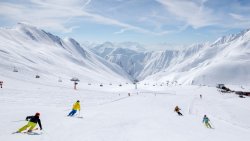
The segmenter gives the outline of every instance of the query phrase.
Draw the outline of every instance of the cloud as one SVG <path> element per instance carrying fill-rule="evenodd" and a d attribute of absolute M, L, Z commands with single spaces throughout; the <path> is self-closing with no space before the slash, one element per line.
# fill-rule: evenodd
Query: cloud
<path fill-rule="evenodd" d="M 23 4 L 12 3 L 6 2 L 0 2 L 0 15 L 4 16 L 10 19 L 10 20 L 18 22 L 23 21 L 34 25 L 43 28 L 48 28 L 64 32 L 70 32 L 75 29 L 76 25 L 71 25 L 75 18 L 81 18 L 96 22 L 97 23 L 115 26 L 121 27 L 123 29 L 116 33 L 123 33 L 126 31 L 130 30 L 142 33 L 150 34 L 155 35 L 162 35 L 162 33 L 155 32 L 136 26 L 126 23 L 120 21 L 112 18 L 107 17 L 88 11 L 86 7 L 91 4 L 91 0 L 52 0 L 31 0 L 27 3 Z"/>
<path fill-rule="evenodd" d="M 10 1 L 0 2 L 0 17 L 9 22 L 26 22 L 41 28 L 48 28 L 55 31 L 59 31 L 65 33 L 72 32 L 76 29 L 81 27 L 85 21 L 93 23 L 93 27 L 100 25 L 108 25 L 111 27 L 120 28 L 113 34 L 123 34 L 131 31 L 144 34 L 156 36 L 162 36 L 171 34 L 180 33 L 192 26 L 194 30 L 198 30 L 204 27 L 229 28 L 238 28 L 249 27 L 250 24 L 249 19 L 250 6 L 239 4 L 238 1 L 233 1 L 226 7 L 217 6 L 218 2 L 217 0 L 148 0 L 141 1 L 131 0 L 54 0 L 26 0 L 25 3 L 16 2 Z M 218 1 L 221 3 L 225 5 L 225 1 Z"/>
<path fill-rule="evenodd" d="M 59 5 L 53 5 L 50 3 L 42 2 L 38 0 L 39 1 L 33 2 L 35 1 L 30 1 L 30 3 L 26 4 L 25 5 L 2 2 L 1 1 L 0 6 L 1 12 L 0 10 L 0 15 L 4 16 L 12 21 L 19 22 L 25 22 L 30 23 L 36 26 L 41 27 L 54 28 L 55 30 L 59 30 L 63 32 L 68 32 L 73 27 L 66 27 L 64 24 L 65 19 L 71 17 L 72 15 L 73 17 L 82 15 L 77 12 L 80 12 L 79 8 L 73 10 L 65 6 L 66 7 Z"/>
<path fill-rule="evenodd" d="M 229 15 L 233 18 L 237 20 L 244 21 L 248 20 L 248 19 L 241 15 L 233 13 L 229 13 Z"/>
<path fill-rule="evenodd" d="M 193 27 L 194 28 L 198 28 L 216 24 L 217 24 L 218 18 L 212 15 L 214 15 L 213 10 L 205 6 L 204 3 L 207 1 L 195 0 L 155 0 L 164 6 L 168 12 L 172 13 L 173 15 L 177 16 L 177 20 L 181 21 Z"/>
<path fill-rule="evenodd" d="M 121 34 L 128 30 L 129 29 L 124 28 L 122 29 L 118 30 L 120 31 L 114 32 L 114 34 Z"/>

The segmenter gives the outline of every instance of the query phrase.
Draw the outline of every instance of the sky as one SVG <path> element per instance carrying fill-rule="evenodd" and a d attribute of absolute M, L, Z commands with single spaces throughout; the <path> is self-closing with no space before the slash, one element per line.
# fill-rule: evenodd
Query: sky
<path fill-rule="evenodd" d="M 80 42 L 94 42 L 99 43 L 107 41 L 116 42 L 124 42 L 128 41 L 137 42 L 143 44 L 157 44 L 180 45 L 207 42 L 212 42 L 221 36 L 239 32 L 250 27 L 250 0 L 0 0 L 0 27 L 10 27 L 15 25 L 19 22 L 24 22 L 38 27 L 61 37 L 71 37 Z"/>

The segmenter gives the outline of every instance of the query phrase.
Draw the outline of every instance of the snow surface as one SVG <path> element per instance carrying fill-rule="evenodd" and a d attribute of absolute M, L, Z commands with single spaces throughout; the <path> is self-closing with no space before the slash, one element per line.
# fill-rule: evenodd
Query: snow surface
<path fill-rule="evenodd" d="M 56 36 L 30 25 L 20 23 L 11 29 L 1 28 L 0 31 L 0 75 L 11 77 L 14 77 L 23 75 L 23 77 L 17 77 L 24 80 L 28 77 L 35 77 L 35 75 L 40 75 L 43 79 L 49 78 L 57 80 L 62 78 L 63 79 L 71 79 L 72 77 L 76 77 L 85 82 L 126 82 L 131 80 L 130 76 L 117 65 L 109 62 L 93 53 L 86 48 L 82 47 L 78 42 L 71 38 L 62 39 Z M 20 72 L 16 74 L 9 73 L 13 71 L 14 67 Z"/>
<path fill-rule="evenodd" d="M 0 28 L 0 60 L 0 73 L 7 75 L 16 67 L 20 72 L 26 76 L 34 75 L 39 75 L 44 78 L 61 79 L 59 78 L 70 79 L 77 76 L 81 81 L 88 82 L 108 83 L 109 82 L 127 82 L 134 81 L 135 79 L 146 82 L 156 81 L 159 82 L 177 82 L 183 84 L 195 84 L 214 85 L 218 83 L 222 83 L 238 85 L 249 85 L 250 75 L 250 31 L 246 30 L 237 34 L 225 36 L 220 38 L 213 43 L 196 44 L 189 46 L 183 50 L 145 51 L 142 45 L 133 42 L 115 43 L 107 42 L 103 44 L 81 46 L 78 42 L 71 38 L 62 39 L 59 37 L 30 25 L 20 23 L 12 29 Z M 20 78 L 24 79 L 25 77 Z"/>
<path fill-rule="evenodd" d="M 79 140 L 94 141 L 164 141 L 168 140 L 175 141 L 222 141 L 220 140 L 234 141 L 239 140 L 244 141 L 248 141 L 250 137 L 250 97 L 240 99 L 236 94 L 222 94 L 217 91 L 215 87 L 197 86 L 188 85 L 184 86 L 180 85 L 175 86 L 171 85 L 167 86 L 165 85 L 161 86 L 152 82 L 145 85 L 143 83 L 139 84 L 137 90 L 134 89 L 134 85 L 129 83 L 122 83 L 121 87 L 117 82 L 110 85 L 107 83 L 100 87 L 98 83 L 93 83 L 89 85 L 83 82 L 79 82 L 78 90 L 73 90 L 73 85 L 71 81 L 63 80 L 63 82 L 57 82 L 52 79 L 45 79 L 25 78 L 28 80 L 17 79 L 22 76 L 11 78 L 0 75 L 4 82 L 3 88 L 0 91 L 0 141 L 25 141 L 29 140 L 36 141 L 75 141 Z M 24 120 L 26 116 L 32 115 L 40 111 L 43 130 L 34 132 L 42 133 L 41 135 L 11 134 L 28 122 Z M 71 117 L 67 117 L 72 105 L 76 100 L 80 100 L 82 108 L 80 115 L 84 118 Z M 202 123 L 202 118 L 205 113 L 210 119 L 214 129 L 208 129 Z M 173 111 L 177 104 L 180 108 L 184 116 L 180 117 Z M 244 86 L 244 90 L 250 90 L 250 86 Z M 200 94 L 204 95 L 202 99 L 198 98 Z M 128 93 L 132 94 L 128 98 Z"/>
<path fill-rule="evenodd" d="M 128 73 L 136 79 L 147 81 L 159 81 L 163 82 L 170 81 L 177 81 L 183 84 L 200 84 L 213 85 L 217 83 L 236 84 L 240 85 L 249 84 L 250 76 L 250 30 L 246 30 L 236 34 L 234 34 L 222 37 L 211 43 L 195 44 L 189 46 L 182 50 L 148 51 L 141 52 L 127 48 L 118 48 L 112 47 L 112 43 L 99 45 L 94 48 L 96 53 L 109 61 L 117 64 L 121 67 Z"/>

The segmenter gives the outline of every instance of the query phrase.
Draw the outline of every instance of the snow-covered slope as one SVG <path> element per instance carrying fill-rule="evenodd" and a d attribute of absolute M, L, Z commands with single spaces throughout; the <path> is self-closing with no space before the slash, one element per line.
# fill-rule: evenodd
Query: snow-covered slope
<path fill-rule="evenodd" d="M 70 84 L 64 80 L 62 83 L 54 82 L 50 82 L 50 84 L 44 85 L 22 81 L 15 79 L 6 78 L 4 86 L 0 91 L 0 127 L 0 141 L 7 141 L 79 141 L 83 140 L 92 141 L 164 141 L 168 140 L 175 141 L 238 141 L 248 141 L 250 137 L 250 98 L 238 98 L 238 96 L 232 93 L 224 95 L 220 94 L 214 87 L 198 86 L 156 86 L 139 84 L 137 90 L 134 90 L 134 86 L 130 84 L 120 87 L 117 85 L 105 85 L 100 88 L 98 84 L 86 85 L 80 84 L 77 91 L 73 90 Z M 11 134 L 26 124 L 25 117 L 33 115 L 37 112 L 41 112 L 40 118 L 42 123 L 43 129 L 34 131 L 37 135 L 29 135 L 24 133 L 16 134 Z M 72 105 L 76 100 L 80 100 L 81 106 L 81 113 L 77 112 L 76 116 L 72 117 L 66 117 L 71 109 Z M 202 119 L 205 114 L 208 116 L 214 129 L 209 129 L 204 126 Z M 173 111 L 176 104 L 180 107 L 181 111 L 184 116 L 179 116 Z M 202 99 L 198 98 L 200 94 L 204 95 Z M 127 96 L 129 91 L 132 96 Z M 248 90 L 250 87 L 243 87 Z"/>
<path fill-rule="evenodd" d="M 195 54 L 206 44 L 199 44 L 193 45 L 181 51 L 176 50 L 156 51 L 149 51 L 143 50 L 139 51 L 137 50 L 133 50 L 130 48 L 122 48 L 118 46 L 116 47 L 114 46 L 116 45 L 109 42 L 104 43 L 91 48 L 95 53 L 109 61 L 113 63 L 115 63 L 121 67 L 129 74 L 135 79 L 142 80 L 151 75 L 165 70 L 170 68 L 181 62 L 194 54 Z"/>
<path fill-rule="evenodd" d="M 148 77 L 147 80 L 151 79 L 161 81 L 171 80 L 170 81 L 176 80 L 182 83 L 202 84 L 206 84 L 213 85 L 217 83 L 236 84 L 250 84 L 250 74 L 250 34 L 249 30 L 248 30 L 235 35 L 230 35 L 226 37 L 221 38 L 214 43 L 210 45 L 205 45 L 196 52 L 192 56 L 186 57 L 175 65 L 170 67 L 164 71 L 162 71 L 159 73 Z"/>
<path fill-rule="evenodd" d="M 110 62 L 114 63 L 120 66 L 125 71 L 134 78 L 135 78 L 139 75 L 141 70 L 143 69 L 144 65 L 143 61 L 144 57 L 144 51 L 146 51 L 143 46 L 137 43 L 132 42 L 114 43 L 108 42 L 104 42 L 106 43 L 96 45 L 88 46 L 94 52 L 98 55 L 104 58 Z"/>
<path fill-rule="evenodd" d="M 113 49 L 104 45 L 102 48 L 95 48 L 99 55 L 110 61 L 119 65 L 128 73 L 136 79 L 142 80 L 146 80 L 163 81 L 177 81 L 181 83 L 204 84 L 226 83 L 237 84 L 243 84 L 250 83 L 250 59 L 249 55 L 250 51 L 250 30 L 246 30 L 240 33 L 222 37 L 217 40 L 213 43 L 196 44 L 189 46 L 182 50 L 174 50 L 143 52 L 139 52 L 134 50 L 122 48 L 117 48 Z"/>
<path fill-rule="evenodd" d="M 78 42 L 73 39 L 69 38 L 62 39 L 56 36 L 32 26 L 20 23 L 12 29 L 0 28 L 0 76 L 16 77 L 13 75 L 24 75 L 23 80 L 26 77 L 33 77 L 37 74 L 41 76 L 41 78 L 46 77 L 52 77 L 57 80 L 60 76 L 61 79 L 69 79 L 73 77 L 78 77 L 82 81 L 90 82 L 93 81 L 103 82 L 116 81 L 116 82 L 123 81 L 129 81 L 129 75 L 125 72 L 118 66 L 109 62 L 93 53 L 86 48 L 82 47 Z M 18 69 L 19 73 L 12 73 L 14 67 Z"/>
<path fill-rule="evenodd" d="M 0 61 L 1 71 L 1 75 L 14 75 L 7 73 L 15 67 L 22 73 L 28 75 L 34 75 L 38 74 L 57 78 L 59 77 L 63 78 L 80 77 L 86 81 L 127 81 L 135 79 L 149 81 L 159 81 L 163 82 L 170 81 L 176 81 L 187 84 L 214 84 L 218 83 L 237 84 L 243 84 L 250 83 L 250 59 L 249 55 L 250 51 L 250 31 L 246 30 L 240 33 L 222 37 L 212 43 L 197 44 L 191 45 L 182 50 L 146 51 L 142 45 L 133 42 L 115 43 L 107 42 L 102 44 L 87 46 L 81 46 L 78 42 L 73 39 L 69 38 L 62 39 L 49 33 L 26 24 L 18 24 L 15 28 L 11 29 L 2 28 L 0 31 L 0 59 L 4 61 Z"/>

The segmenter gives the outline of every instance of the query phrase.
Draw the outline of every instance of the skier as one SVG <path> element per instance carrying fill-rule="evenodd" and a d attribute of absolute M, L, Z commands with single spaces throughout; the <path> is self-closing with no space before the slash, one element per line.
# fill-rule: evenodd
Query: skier
<path fill-rule="evenodd" d="M 2 88 L 3 82 L 4 81 L 0 81 L 0 88 Z"/>
<path fill-rule="evenodd" d="M 178 113 L 179 116 L 182 116 L 182 112 L 181 114 L 180 111 L 181 109 L 177 106 L 176 106 L 174 111 Z"/>
<path fill-rule="evenodd" d="M 29 128 L 28 131 L 28 132 L 32 132 L 32 131 L 35 127 L 37 124 L 38 123 L 41 131 L 42 129 L 42 125 L 39 117 L 40 115 L 40 113 L 36 113 L 35 116 L 28 116 L 27 115 L 26 120 L 30 122 L 26 123 L 28 124 L 24 126 L 17 131 L 17 133 L 20 133 L 28 128 Z"/>
<path fill-rule="evenodd" d="M 203 123 L 205 123 L 205 126 L 208 128 L 212 128 L 212 127 L 209 122 L 211 121 L 209 119 L 205 114 L 203 118 Z"/>
<path fill-rule="evenodd" d="M 202 95 L 200 93 L 200 99 L 202 99 Z"/>
<path fill-rule="evenodd" d="M 78 99 L 77 101 L 73 106 L 72 111 L 67 115 L 70 116 L 74 116 L 74 115 L 77 111 L 78 109 L 80 112 L 80 101 Z"/>

